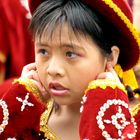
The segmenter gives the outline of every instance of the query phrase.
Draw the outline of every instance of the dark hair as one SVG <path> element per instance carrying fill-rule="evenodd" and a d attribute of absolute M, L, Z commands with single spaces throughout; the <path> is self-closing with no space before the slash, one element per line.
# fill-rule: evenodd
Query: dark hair
<path fill-rule="evenodd" d="M 75 34 L 80 33 L 81 35 L 81 32 L 86 35 L 86 34 L 90 36 L 105 53 L 106 54 L 110 54 L 111 52 L 111 46 L 116 45 L 117 45 L 117 36 L 119 36 L 118 32 L 116 31 L 114 27 L 107 22 L 101 15 L 92 9 L 87 5 L 83 3 L 79 0 L 46 0 L 38 7 L 33 15 L 30 26 L 31 31 L 32 30 L 34 37 L 37 36 L 40 38 L 43 32 L 46 31 L 48 36 L 48 32 L 51 36 L 53 32 L 57 25 L 60 25 L 61 28 L 64 23 L 67 23 L 72 30 L 73 30 Z"/>

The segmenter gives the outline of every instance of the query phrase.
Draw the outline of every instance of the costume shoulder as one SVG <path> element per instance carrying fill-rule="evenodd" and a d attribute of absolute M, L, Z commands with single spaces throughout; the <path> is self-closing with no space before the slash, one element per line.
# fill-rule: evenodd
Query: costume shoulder
<path fill-rule="evenodd" d="M 0 123 L 1 121 L 0 128 L 0 139 L 4 140 L 9 138 L 22 139 L 26 140 L 26 139 L 30 140 L 34 139 L 33 140 L 37 139 L 39 131 L 40 125 L 40 118 L 45 109 L 45 103 L 43 103 L 39 94 L 39 92 L 37 88 L 33 83 L 31 80 L 25 79 L 18 79 L 18 80 L 13 83 L 13 84 L 8 91 L 4 93 L 0 100 Z"/>
<path fill-rule="evenodd" d="M 131 139 L 135 139 L 137 130 L 136 129 L 136 124 L 129 110 L 129 108 L 128 103 L 129 103 L 125 89 L 125 88 L 121 83 L 111 80 L 108 79 L 104 80 L 95 80 L 90 83 L 88 88 L 85 93 L 84 98 L 83 96 L 82 106 L 80 110 L 81 114 L 80 127 L 80 138 L 83 140 L 92 140 L 117 139 L 121 139 L 126 140 Z"/>

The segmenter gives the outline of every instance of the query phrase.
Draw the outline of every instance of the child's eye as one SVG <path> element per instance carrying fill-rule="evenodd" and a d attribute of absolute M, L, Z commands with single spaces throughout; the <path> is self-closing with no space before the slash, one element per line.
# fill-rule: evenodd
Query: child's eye
<path fill-rule="evenodd" d="M 39 52 L 40 54 L 44 56 L 48 55 L 48 51 L 44 49 L 40 49 Z"/>
<path fill-rule="evenodd" d="M 66 56 L 70 58 L 74 58 L 78 56 L 78 54 L 72 51 L 67 51 L 66 54 Z"/>

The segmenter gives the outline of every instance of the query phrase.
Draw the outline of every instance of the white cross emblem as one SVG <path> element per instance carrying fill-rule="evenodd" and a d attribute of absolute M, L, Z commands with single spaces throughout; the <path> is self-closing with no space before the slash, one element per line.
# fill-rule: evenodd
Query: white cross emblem
<path fill-rule="evenodd" d="M 118 130 L 118 134 L 121 138 L 122 132 L 122 131 L 126 126 L 130 124 L 130 122 L 126 121 L 125 115 L 122 113 L 122 109 L 121 106 L 118 106 L 118 112 L 114 115 L 111 116 L 111 119 L 113 120 L 104 120 L 105 123 L 109 124 L 113 124 Z M 119 124 L 118 119 L 121 119 Z"/>
<path fill-rule="evenodd" d="M 22 112 L 25 108 L 25 106 L 34 106 L 34 104 L 33 104 L 29 102 L 28 103 L 29 93 L 26 94 L 28 95 L 26 95 L 24 100 L 18 97 L 16 97 L 17 100 L 22 103 L 21 110 Z"/>
<path fill-rule="evenodd" d="M 96 116 L 98 126 L 102 131 L 102 136 L 106 138 L 104 139 L 118 140 L 123 139 L 122 133 L 126 126 L 131 124 L 132 123 L 135 129 L 135 132 L 131 133 L 130 132 L 127 136 L 129 139 L 129 137 L 134 138 L 136 134 L 136 127 L 137 129 L 136 123 L 135 123 L 133 118 L 131 118 L 130 122 L 128 122 L 124 113 L 123 114 L 122 106 L 123 108 L 128 110 L 128 104 L 122 100 L 112 99 L 114 100 L 107 100 L 107 102 L 102 105 L 104 106 L 101 106 L 99 111 L 97 117 Z M 105 129 L 106 125 L 104 124 L 111 124 L 115 126 L 118 132 L 118 139 L 114 138 L 112 138 L 110 134 Z M 105 114 L 106 110 L 111 109 L 109 108 L 113 105 L 117 107 L 118 105 L 118 111 L 114 114 L 111 115 L 111 119 L 110 120 L 108 119 L 104 120 L 103 118 Z"/>

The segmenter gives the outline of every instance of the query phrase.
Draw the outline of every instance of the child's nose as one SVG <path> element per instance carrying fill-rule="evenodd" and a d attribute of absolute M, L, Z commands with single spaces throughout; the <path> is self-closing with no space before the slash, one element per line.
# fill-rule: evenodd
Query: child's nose
<path fill-rule="evenodd" d="M 62 76 L 60 77 L 64 76 L 65 70 L 64 72 L 63 61 L 57 58 L 53 58 L 49 60 L 49 62 L 47 70 L 48 75 L 55 77 L 56 76 Z"/>

